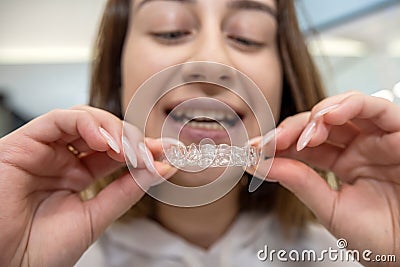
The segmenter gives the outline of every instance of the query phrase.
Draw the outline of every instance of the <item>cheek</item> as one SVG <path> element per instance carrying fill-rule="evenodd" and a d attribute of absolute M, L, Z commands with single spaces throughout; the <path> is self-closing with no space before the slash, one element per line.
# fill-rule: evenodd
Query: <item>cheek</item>
<path fill-rule="evenodd" d="M 282 88 L 282 76 L 280 71 L 274 73 L 273 74 L 273 70 L 261 73 L 259 79 L 255 79 L 256 84 L 257 84 L 268 102 L 270 108 L 273 114 L 275 121 L 277 121 L 279 117 L 280 113 L 281 106 Z"/>
<path fill-rule="evenodd" d="M 148 41 L 144 38 L 139 38 L 132 36 L 127 39 L 123 52 L 122 59 L 122 97 L 123 109 L 125 110 L 131 98 L 138 88 L 149 78 L 153 75 L 162 70 L 177 63 L 176 55 L 170 53 L 166 53 L 152 42 Z"/>
<path fill-rule="evenodd" d="M 280 109 L 281 105 L 282 87 L 282 67 L 279 59 L 277 53 L 270 51 L 271 53 L 270 55 L 260 56 L 249 61 L 249 64 L 242 64 L 241 71 L 250 77 L 257 85 L 265 97 L 268 103 L 276 121 L 279 117 Z"/>
<path fill-rule="evenodd" d="M 146 121 L 145 134 L 146 137 L 158 138 L 161 136 L 164 119 L 163 118 L 160 122 L 160 118 L 164 117 L 163 113 L 159 111 L 161 110 L 156 108 L 150 112 L 150 113 Z"/>

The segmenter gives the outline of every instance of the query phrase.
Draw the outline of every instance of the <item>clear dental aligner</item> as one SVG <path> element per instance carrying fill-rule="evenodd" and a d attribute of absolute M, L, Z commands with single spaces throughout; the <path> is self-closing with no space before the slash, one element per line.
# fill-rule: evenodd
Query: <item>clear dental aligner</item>
<path fill-rule="evenodd" d="M 245 167 L 257 165 L 259 158 L 259 152 L 256 147 L 252 146 L 236 147 L 238 146 L 230 146 L 226 144 L 215 145 L 211 144 L 204 144 L 198 145 L 192 144 L 188 146 L 180 145 L 173 145 L 167 148 L 164 152 L 165 160 L 170 164 L 176 167 L 199 167 L 203 168 L 212 167 L 241 166 Z"/>

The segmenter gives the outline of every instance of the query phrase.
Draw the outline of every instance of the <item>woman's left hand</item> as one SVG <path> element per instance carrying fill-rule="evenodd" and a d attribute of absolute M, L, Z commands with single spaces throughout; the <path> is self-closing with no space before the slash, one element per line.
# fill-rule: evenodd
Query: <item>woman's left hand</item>
<path fill-rule="evenodd" d="M 315 106 L 311 112 L 301 113 L 286 119 L 278 126 L 276 134 L 276 154 L 266 179 L 275 180 L 291 191 L 310 208 L 322 224 L 335 236 L 347 240 L 349 249 L 372 250 L 371 260 L 377 255 L 395 255 L 400 260 L 400 107 L 383 99 L 352 92 L 325 99 Z M 308 165 L 324 170 L 332 171 L 340 181 L 340 189 L 334 190 Z M 257 174 L 267 173 L 268 164 L 260 164 Z M 377 262 L 362 262 L 369 265 Z"/>

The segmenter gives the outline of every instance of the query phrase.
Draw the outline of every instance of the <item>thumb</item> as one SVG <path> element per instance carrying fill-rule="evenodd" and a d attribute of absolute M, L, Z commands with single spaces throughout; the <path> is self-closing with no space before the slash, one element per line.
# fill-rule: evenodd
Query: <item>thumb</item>
<path fill-rule="evenodd" d="M 104 232 L 107 227 L 125 213 L 144 196 L 146 190 L 152 185 L 154 178 L 150 178 L 151 175 L 147 170 L 143 169 L 136 174 L 146 177 L 148 181 L 145 185 L 144 182 L 139 185 L 129 172 L 126 173 L 111 183 L 96 195 L 96 197 L 85 202 L 86 212 L 90 218 L 92 233 L 92 243 Z M 158 162 L 155 166 L 158 174 L 166 179 L 170 178 L 176 171 L 176 169 L 168 165 Z M 146 180 L 145 178 L 140 181 Z"/>
<path fill-rule="evenodd" d="M 256 176 L 265 177 L 267 176 L 266 180 L 276 181 L 293 193 L 313 212 L 321 223 L 326 226 L 329 226 L 337 195 L 337 191 L 331 189 L 327 182 L 315 171 L 304 163 L 296 160 L 285 158 L 274 158 L 266 161 L 257 168 L 257 171 Z M 273 160 L 272 164 L 267 161 Z M 267 172 L 268 168 L 270 168 L 268 174 Z M 258 174 L 265 174 L 263 175 L 257 175 Z"/>
<path fill-rule="evenodd" d="M 129 172 L 123 175 L 111 183 L 101 191 L 93 198 L 84 202 L 86 213 L 89 216 L 91 224 L 92 238 L 91 242 L 93 242 L 104 232 L 107 227 L 126 212 L 144 196 L 145 192 L 133 179 Z"/>

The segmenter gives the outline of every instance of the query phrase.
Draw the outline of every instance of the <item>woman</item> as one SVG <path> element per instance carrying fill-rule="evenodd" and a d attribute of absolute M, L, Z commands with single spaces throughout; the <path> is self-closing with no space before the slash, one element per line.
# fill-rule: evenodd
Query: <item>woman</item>
<path fill-rule="evenodd" d="M 149 219 L 129 219 L 112 227 L 82 260 L 99 266 L 164 265 L 182 266 L 202 263 L 207 266 L 230 265 L 263 265 L 256 253 L 268 244 L 275 249 L 290 248 L 322 250 L 336 244 L 323 229 L 311 223 L 312 216 L 285 188 L 289 189 L 308 207 L 323 226 L 338 238 L 346 238 L 351 249 L 370 249 L 375 254 L 396 254 L 399 250 L 399 189 L 396 168 L 400 165 L 397 146 L 400 121 L 396 116 L 399 108 L 383 100 L 352 92 L 322 100 L 323 94 L 317 73 L 311 61 L 297 26 L 292 1 L 270 0 L 244 1 L 221 1 L 111 0 L 107 5 L 101 29 L 92 85 L 91 105 L 105 110 L 89 107 L 77 107 L 70 110 L 57 110 L 40 117 L 0 141 L 1 187 L 0 226 L 2 230 L 0 265 L 72 266 L 110 224 L 133 207 L 133 211 L 142 210 Z M 232 66 L 250 77 L 258 86 L 270 103 L 274 118 L 281 121 L 276 132 L 277 155 L 268 174 L 268 179 L 279 183 L 266 183 L 254 194 L 247 193 L 246 178 L 223 198 L 203 207 L 187 209 L 169 206 L 143 197 L 145 193 L 132 179 L 129 173 L 124 172 L 95 196 L 86 201 L 80 200 L 79 193 L 95 180 L 118 170 L 126 164 L 121 153 L 122 117 L 134 92 L 147 78 L 166 67 L 190 61 L 212 61 Z M 176 183 L 190 183 L 190 177 L 161 162 L 153 162 L 139 152 L 134 155 L 139 174 L 150 186 L 154 171 Z M 340 180 L 340 190 L 334 190 L 306 163 L 319 169 L 333 171 Z M 222 91 L 197 88 L 180 92 L 188 98 L 213 94 L 217 100 Z M 161 151 L 161 140 L 148 138 L 144 153 L 156 155 Z M 150 137 L 156 138 L 161 116 L 155 116 L 150 123 Z M 263 177 L 266 172 L 261 165 L 258 176 Z M 228 249 L 238 239 L 241 246 Z M 263 137 L 267 147 L 271 133 Z"/>

